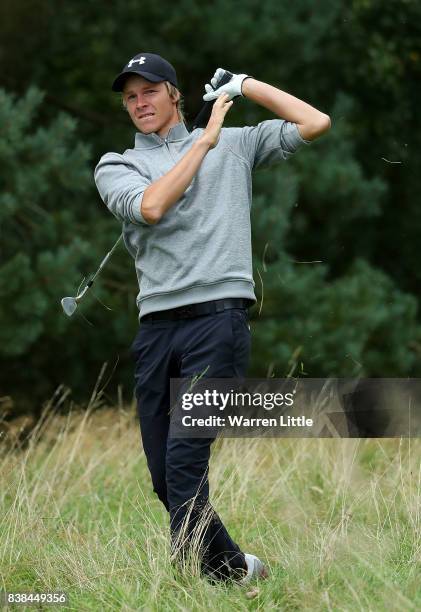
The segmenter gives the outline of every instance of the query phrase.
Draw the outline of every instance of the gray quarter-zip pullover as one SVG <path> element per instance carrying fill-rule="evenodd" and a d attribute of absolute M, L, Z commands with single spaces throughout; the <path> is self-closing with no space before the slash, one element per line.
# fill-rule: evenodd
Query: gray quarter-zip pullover
<path fill-rule="evenodd" d="M 203 132 L 201 128 L 189 133 L 184 123 L 180 122 L 171 128 L 166 138 L 161 138 L 157 133 L 145 134 L 136 132 L 134 149 L 128 149 L 122 154 L 110 152 L 102 156 L 95 169 L 95 180 L 100 196 L 109 209 L 123 224 L 123 237 L 127 249 L 134 259 L 139 286 L 137 301 L 140 318 L 148 313 L 222 298 L 241 297 L 256 301 L 252 271 L 250 212 L 252 200 L 252 170 L 257 167 L 288 159 L 303 143 L 311 144 L 301 137 L 296 124 L 281 119 L 265 120 L 256 126 L 247 126 L 240 128 L 222 128 L 217 146 L 207 153 L 192 182 L 183 195 L 163 216 L 157 224 L 147 223 L 141 213 L 141 201 L 146 188 L 165 174 L 183 157 Z"/>

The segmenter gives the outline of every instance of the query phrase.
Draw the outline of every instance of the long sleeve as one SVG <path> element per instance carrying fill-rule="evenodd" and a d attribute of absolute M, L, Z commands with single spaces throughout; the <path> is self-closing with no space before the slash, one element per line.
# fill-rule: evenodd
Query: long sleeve
<path fill-rule="evenodd" d="M 132 165 L 125 160 L 122 155 L 115 153 L 108 153 L 101 157 L 101 158 L 94 171 L 94 179 L 100 195 L 103 201 L 116 218 L 121 221 L 125 220 L 135 224 L 140 224 L 151 225 L 144 218 L 141 212 L 141 204 L 144 192 L 151 182 L 145 177 Z"/>
<path fill-rule="evenodd" d="M 296 124 L 282 119 L 274 119 L 261 122 L 255 126 L 246 126 L 242 128 L 238 128 L 238 136 L 234 140 L 234 146 L 238 154 L 249 161 L 250 167 L 254 168 L 265 165 L 270 165 L 279 161 L 286 161 L 290 157 L 304 144 L 311 144 L 311 141 L 303 139 Z"/>

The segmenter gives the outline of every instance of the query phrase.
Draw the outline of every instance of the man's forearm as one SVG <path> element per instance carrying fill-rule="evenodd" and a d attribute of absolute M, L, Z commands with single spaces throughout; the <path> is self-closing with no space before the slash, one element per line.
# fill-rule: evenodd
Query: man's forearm
<path fill-rule="evenodd" d="M 330 119 L 328 115 L 319 111 L 305 102 L 273 86 L 249 77 L 242 82 L 242 92 L 245 97 L 260 105 L 274 113 L 279 117 L 288 121 L 296 123 L 300 128 L 301 135 L 305 138 L 311 139 L 319 135 L 330 128 Z"/>
<path fill-rule="evenodd" d="M 175 166 L 163 176 L 147 188 L 143 195 L 141 206 L 141 212 L 146 221 L 153 224 L 159 221 L 160 219 L 175 202 L 179 200 L 191 183 L 209 149 L 209 145 L 201 138 L 193 144 L 191 148 Z"/>

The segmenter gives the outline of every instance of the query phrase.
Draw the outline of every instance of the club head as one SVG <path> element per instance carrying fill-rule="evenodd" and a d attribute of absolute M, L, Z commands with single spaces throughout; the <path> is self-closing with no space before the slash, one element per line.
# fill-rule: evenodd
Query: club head
<path fill-rule="evenodd" d="M 77 302 L 75 298 L 73 297 L 66 297 L 62 298 L 61 303 L 63 310 L 66 315 L 70 317 L 75 311 L 77 307 Z"/>

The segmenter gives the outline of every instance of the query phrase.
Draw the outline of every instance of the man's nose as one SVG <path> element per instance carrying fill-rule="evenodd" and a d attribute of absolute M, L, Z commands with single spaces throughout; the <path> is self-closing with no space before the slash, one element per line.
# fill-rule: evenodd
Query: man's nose
<path fill-rule="evenodd" d="M 143 95 L 139 94 L 136 101 L 136 106 L 138 107 L 142 107 L 146 105 L 146 100 Z"/>

